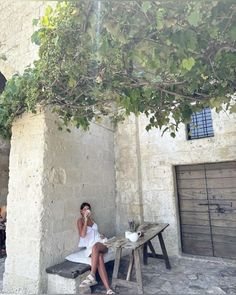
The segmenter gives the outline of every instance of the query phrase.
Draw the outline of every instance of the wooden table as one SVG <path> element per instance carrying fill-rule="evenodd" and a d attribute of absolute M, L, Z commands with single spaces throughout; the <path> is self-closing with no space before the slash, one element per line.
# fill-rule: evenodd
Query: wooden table
<path fill-rule="evenodd" d="M 137 242 L 131 242 L 127 239 L 123 237 L 117 237 L 110 242 L 106 243 L 106 247 L 111 247 L 116 249 L 115 261 L 114 266 L 112 278 L 112 287 L 114 288 L 118 285 L 129 287 L 133 288 L 134 287 L 138 289 L 138 294 L 143 294 L 143 288 L 141 268 L 140 255 L 140 250 L 142 250 L 143 258 L 143 263 L 147 265 L 148 257 L 150 257 L 164 260 L 167 269 L 171 268 L 164 241 L 162 236 L 162 232 L 167 228 L 169 224 L 160 224 L 146 223 L 141 225 L 143 234 L 138 240 Z M 130 257 L 128 269 L 127 274 L 125 279 L 118 278 L 121 256 L 123 249 L 130 249 Z M 159 240 L 162 254 L 157 254 L 151 242 L 152 239 L 156 237 L 157 235 Z M 135 266 L 136 282 L 131 281 L 131 276 L 133 265 Z M 151 252 L 148 251 L 148 247 L 149 248 Z"/>

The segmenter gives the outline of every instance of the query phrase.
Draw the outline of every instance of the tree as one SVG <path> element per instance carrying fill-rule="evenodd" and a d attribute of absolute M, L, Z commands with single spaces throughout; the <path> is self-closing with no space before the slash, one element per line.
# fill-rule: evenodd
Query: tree
<path fill-rule="evenodd" d="M 73 124 L 77 127 L 87 128 L 92 120 L 108 115 L 115 121 L 119 120 L 132 113 L 136 114 L 145 113 L 149 120 L 147 130 L 154 127 L 170 131 L 173 137 L 180 123 L 189 121 L 192 113 L 208 106 L 219 111 L 223 108 L 235 113 L 236 69 L 236 7 L 235 0 L 165 0 L 153 1 L 135 0 L 131 1 L 93 0 L 79 0 L 59 3 L 54 11 L 51 7 L 46 8 L 45 15 L 39 20 L 33 20 L 40 28 L 32 35 L 32 41 L 39 45 L 39 59 L 21 75 L 16 74 L 7 83 L 5 90 L 0 97 L 0 131 L 4 136 L 8 136 L 13 119 L 23 111 L 35 111 L 37 104 L 50 105 L 53 111 L 57 112 L 65 126 Z"/>

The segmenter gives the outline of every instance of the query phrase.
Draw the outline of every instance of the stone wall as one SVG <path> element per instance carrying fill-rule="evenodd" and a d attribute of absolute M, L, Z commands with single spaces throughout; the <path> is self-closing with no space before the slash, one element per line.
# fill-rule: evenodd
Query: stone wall
<path fill-rule="evenodd" d="M 8 255 L 4 277 L 4 291 L 14 293 L 46 293 L 45 267 L 61 260 L 64 256 L 77 248 L 78 237 L 76 227 L 76 219 L 79 215 L 79 205 L 84 201 L 90 201 L 95 217 L 100 226 L 100 230 L 110 236 L 116 231 L 123 233 L 127 226 L 128 218 L 134 218 L 138 221 L 168 222 L 170 226 L 165 233 L 169 254 L 180 254 L 178 215 L 174 165 L 193 164 L 236 160 L 236 142 L 235 117 L 224 114 L 213 114 L 213 118 L 215 137 L 187 142 L 184 125 L 174 140 L 166 133 L 163 138 L 158 130 L 153 130 L 147 133 L 145 129 L 146 121 L 144 117 L 136 118 L 131 116 L 124 124 L 119 124 L 115 136 L 115 156 L 114 160 L 113 131 L 109 124 L 101 125 L 92 124 L 91 130 L 87 133 L 73 129 L 71 133 L 59 132 L 55 123 L 55 118 L 48 112 L 35 115 L 25 114 L 15 122 L 13 129 L 12 146 L 10 158 L 10 177 L 8 203 L 7 248 Z M 55 1 L 0 0 L 0 52 L 6 54 L 7 61 L 0 60 L 0 70 L 8 80 L 15 71 L 22 72 L 37 56 L 38 47 L 31 43 L 31 36 L 34 30 L 32 19 L 40 16 L 48 3 L 55 5 Z M 2 142 L 0 148 L 0 164 L 7 165 L 7 151 L 8 143 Z M 115 190 L 114 164 L 115 159 L 116 183 L 116 193 Z"/>
<path fill-rule="evenodd" d="M 43 177 L 44 137 L 46 127 L 43 114 L 36 116 L 25 114 L 22 118 L 17 120 L 13 127 L 12 132 L 10 159 L 9 190 L 8 199 L 7 239 L 6 244 L 8 256 L 6 260 L 3 286 L 4 292 L 13 293 L 37 293 L 40 288 L 40 270 L 39 266 L 40 260 L 41 223 L 43 195 L 42 187 L 43 183 Z"/>
<path fill-rule="evenodd" d="M 140 157 L 140 145 L 139 132 L 138 119 L 131 115 L 125 122 L 125 124 L 119 124 L 115 134 L 115 138 L 116 176 L 116 192 L 117 214 L 117 232 L 124 232 L 127 228 L 129 218 L 130 219 L 134 219 L 138 222 L 143 220 L 142 188 L 142 172 L 141 165 L 142 165 Z"/>
<path fill-rule="evenodd" d="M 84 132 L 72 129 L 71 133 L 59 132 L 55 120 L 51 113 L 46 112 L 35 115 L 25 114 L 16 120 L 13 129 L 12 146 L 10 156 L 10 174 L 8 204 L 7 245 L 8 256 L 6 260 L 6 267 L 4 277 L 4 291 L 12 293 L 46 293 L 46 278 L 45 267 L 61 261 L 67 254 L 77 250 L 78 236 L 76 225 L 76 220 L 79 216 L 79 206 L 84 200 L 91 203 L 95 219 L 99 225 L 100 231 L 109 236 L 115 235 L 115 189 L 113 131 L 110 125 L 106 123 L 101 125 L 93 124 L 89 132 Z M 31 43 L 31 36 L 34 30 L 32 20 L 41 16 L 47 4 L 55 5 L 56 1 L 0 0 L 0 52 L 6 55 L 7 61 L 0 60 L 0 70 L 8 80 L 16 72 L 22 73 L 25 67 L 33 62 L 38 56 L 38 47 Z M 0 164 L 3 159 L 0 154 Z"/>
<path fill-rule="evenodd" d="M 145 221 L 160 222 L 165 222 L 171 224 L 164 234 L 166 239 L 168 249 L 170 254 L 177 255 L 180 253 L 180 239 L 176 188 L 175 179 L 175 171 L 174 167 L 177 165 L 206 163 L 228 161 L 236 161 L 236 115 L 231 115 L 224 113 L 217 114 L 212 112 L 213 119 L 214 137 L 187 141 L 185 126 L 182 126 L 174 140 L 167 132 L 162 138 L 159 130 L 146 131 L 147 119 L 141 116 L 140 119 L 130 118 L 123 124 L 119 125 L 115 136 L 116 164 L 117 204 L 117 216 L 120 232 L 124 231 L 127 227 L 127 218 L 120 218 L 120 216 L 128 216 L 133 214 L 132 207 L 136 208 L 143 205 L 143 217 Z M 135 146 L 139 145 L 139 157 L 136 156 Z M 139 176 L 139 180 L 137 176 L 137 169 L 140 169 Z"/>
<path fill-rule="evenodd" d="M 55 2 L 49 1 L 31 1 L 23 0 L 19 1 L 11 0 L 0 0 L 0 54 L 6 55 L 7 61 L 0 59 L 0 71 L 8 80 L 15 72 L 22 72 L 26 66 L 32 63 L 34 59 L 36 59 L 38 55 L 37 53 L 38 47 L 31 43 L 31 36 L 35 28 L 32 24 L 32 20 L 42 15 L 46 4 L 55 5 Z M 8 183 L 8 178 L 9 154 L 10 146 L 9 142 L 2 139 L 0 139 L 0 206 L 5 205 L 7 201 Z"/>
<path fill-rule="evenodd" d="M 65 256 L 77 250 L 78 236 L 76 221 L 80 215 L 79 208 L 83 200 L 91 203 L 95 219 L 99 225 L 100 231 L 109 236 L 115 235 L 115 184 L 114 163 L 113 130 L 108 126 L 92 124 L 89 133 L 73 129 L 71 133 L 59 131 L 55 123 L 56 119 L 50 112 L 43 112 L 36 115 L 25 114 L 14 123 L 10 157 L 10 176 L 8 202 L 7 247 L 8 256 L 6 260 L 3 287 L 4 292 L 17 293 L 46 293 L 47 278 L 45 268 L 63 260 Z"/>
<path fill-rule="evenodd" d="M 72 251 L 77 249 L 78 239 L 78 234 L 76 226 L 76 221 L 80 216 L 80 207 L 81 203 L 86 201 L 91 204 L 94 219 L 98 223 L 100 232 L 105 234 L 109 237 L 115 234 L 115 182 L 114 159 L 114 132 L 109 124 L 103 125 L 91 124 L 89 131 L 83 131 L 71 128 L 71 133 L 59 131 L 55 122 L 55 118 L 51 113 L 47 113 L 46 120 L 47 130 L 45 135 L 44 178 L 43 189 L 45 197 L 43 205 L 45 220 L 51 220 L 51 225 L 50 229 L 43 223 L 42 228 L 44 237 L 48 235 L 48 239 L 44 238 L 45 249 L 51 249 L 51 255 L 55 257 L 55 262 L 60 260 Z"/>
<path fill-rule="evenodd" d="M 4 140 L 0 138 L 0 207 L 7 204 L 8 185 L 9 171 L 9 157 L 10 145 L 9 141 Z"/>
<path fill-rule="evenodd" d="M 36 28 L 32 25 L 32 21 L 34 18 L 38 18 L 42 15 L 45 8 L 48 4 L 55 5 L 56 1 L 32 1 L 22 0 L 18 1 L 14 0 L 1 0 L 0 3 L 0 52 L 5 55 L 7 59 L 6 61 L 0 60 L 0 70 L 8 80 L 11 77 L 13 73 L 18 72 L 22 73 L 25 67 L 33 62 L 38 56 L 38 46 L 31 43 L 31 36 Z"/>

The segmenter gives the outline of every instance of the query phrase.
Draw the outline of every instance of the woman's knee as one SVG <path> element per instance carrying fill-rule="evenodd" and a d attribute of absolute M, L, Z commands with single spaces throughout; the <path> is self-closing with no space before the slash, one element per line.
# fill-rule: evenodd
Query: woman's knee
<path fill-rule="evenodd" d="M 101 246 L 102 244 L 98 242 L 99 243 L 94 244 L 92 248 L 92 251 L 95 252 L 100 252 L 101 248 Z"/>
<path fill-rule="evenodd" d="M 99 245 L 98 247 L 97 242 L 94 246 L 93 244 L 92 251 L 93 252 L 99 252 Z"/>
<path fill-rule="evenodd" d="M 94 253 L 98 252 L 96 253 L 106 253 L 108 249 L 103 244 L 98 242 L 99 243 L 94 244 L 93 249 L 92 247 L 92 252 Z"/>

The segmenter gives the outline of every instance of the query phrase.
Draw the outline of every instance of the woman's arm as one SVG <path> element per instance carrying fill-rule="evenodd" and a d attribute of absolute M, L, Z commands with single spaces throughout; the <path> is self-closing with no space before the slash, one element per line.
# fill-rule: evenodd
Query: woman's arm
<path fill-rule="evenodd" d="M 81 217 L 79 220 L 78 218 L 77 222 L 77 226 L 80 238 L 81 237 L 85 237 L 87 233 L 87 226 L 88 218 L 85 217 L 84 219 L 84 223 Z"/>

